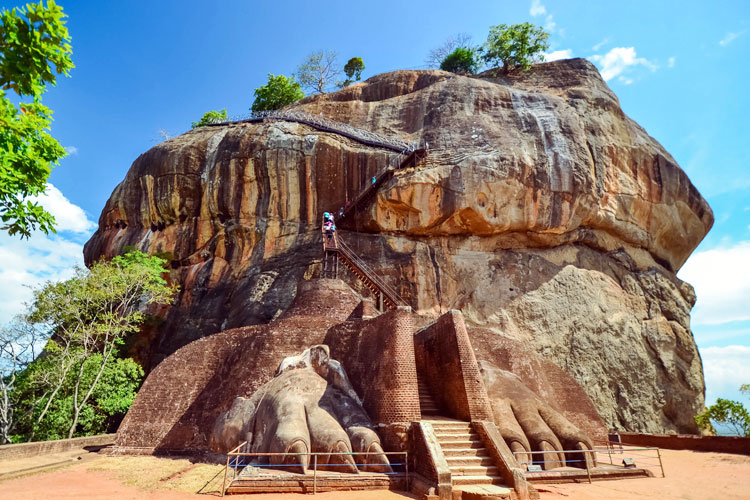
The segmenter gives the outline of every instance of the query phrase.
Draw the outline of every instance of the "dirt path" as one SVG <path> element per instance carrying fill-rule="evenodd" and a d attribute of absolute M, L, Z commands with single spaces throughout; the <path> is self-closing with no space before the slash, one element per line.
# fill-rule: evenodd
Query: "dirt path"
<path fill-rule="evenodd" d="M 120 500 L 189 500 L 217 498 L 222 476 L 220 465 L 194 464 L 188 461 L 149 457 L 93 457 L 90 461 L 76 464 L 53 471 L 0 481 L 0 500 L 88 500 L 97 499 Z M 557 500 L 565 498 L 579 500 L 619 500 L 646 499 L 717 500 L 750 499 L 750 457 L 738 455 L 662 450 L 667 477 L 596 482 L 592 484 L 539 485 L 541 500 Z M 387 491 L 324 493 L 316 495 L 316 500 L 401 500 L 414 497 Z M 254 495 L 232 496 L 231 499 L 278 500 L 310 499 L 310 495 L 293 494 Z"/>
<path fill-rule="evenodd" d="M 556 500 L 564 498 L 579 500 L 621 500 L 646 499 L 719 500 L 750 499 L 750 456 L 670 450 L 661 450 L 666 477 L 593 482 L 593 484 L 576 484 L 540 485 L 540 500 Z"/>

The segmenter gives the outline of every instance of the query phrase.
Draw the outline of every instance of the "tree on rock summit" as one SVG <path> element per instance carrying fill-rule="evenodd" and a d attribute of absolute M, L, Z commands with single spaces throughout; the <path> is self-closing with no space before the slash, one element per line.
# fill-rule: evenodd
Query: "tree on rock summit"
<path fill-rule="evenodd" d="M 321 94 L 327 92 L 335 82 L 341 73 L 338 64 L 338 53 L 334 51 L 318 51 L 311 54 L 298 66 L 296 74 L 302 87 L 312 92 Z"/>
<path fill-rule="evenodd" d="M 301 90 L 300 83 L 296 82 L 293 77 L 287 77 L 283 75 L 275 75 L 268 73 L 268 84 L 255 89 L 254 93 L 255 99 L 250 109 L 254 112 L 276 110 L 293 103 L 305 97 L 305 93 Z"/>
<path fill-rule="evenodd" d="M 347 79 L 337 84 L 338 88 L 344 88 L 361 79 L 361 75 L 365 68 L 362 58 L 358 57 L 355 57 L 350 59 L 344 67 L 344 72 L 347 76 Z"/>
<path fill-rule="evenodd" d="M 479 61 L 477 60 L 476 51 L 471 48 L 458 47 L 441 62 L 440 67 L 441 70 L 456 73 L 475 73 L 479 67 Z"/>
<path fill-rule="evenodd" d="M 227 112 L 225 108 L 220 111 L 211 110 L 205 113 L 200 120 L 196 122 L 192 122 L 191 127 L 192 129 L 212 124 L 221 122 L 228 121 L 228 117 Z"/>
<path fill-rule="evenodd" d="M 527 22 L 508 26 L 504 24 L 492 26 L 486 42 L 482 45 L 482 57 L 485 62 L 492 67 L 496 67 L 502 64 L 502 69 L 506 73 L 516 69 L 529 70 L 533 62 L 542 62 L 544 58 L 543 54 L 549 47 L 548 39 L 549 34 L 541 28 Z"/>

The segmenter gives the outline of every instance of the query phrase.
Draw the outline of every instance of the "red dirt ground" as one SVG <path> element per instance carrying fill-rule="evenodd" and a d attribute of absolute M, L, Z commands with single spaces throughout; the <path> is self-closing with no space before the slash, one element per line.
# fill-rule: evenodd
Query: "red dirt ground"
<path fill-rule="evenodd" d="M 631 500 L 635 498 L 649 498 L 695 500 L 715 500 L 750 499 L 750 456 L 684 451 L 662 450 L 667 478 L 655 478 L 597 482 L 590 484 L 539 485 L 541 500 L 556 500 L 567 498 L 578 500 Z M 97 463 L 96 458 L 86 463 L 81 463 L 51 472 L 41 473 L 0 482 L 0 500 L 90 500 L 97 499 L 120 500 L 191 500 L 215 498 L 216 494 L 195 494 L 164 490 L 146 491 L 125 485 L 113 477 L 112 472 L 100 470 L 88 470 L 89 464 Z M 393 492 L 381 491 L 341 492 L 317 494 L 315 498 L 322 500 L 394 500 L 414 497 Z M 233 496 L 229 498 L 261 500 L 289 500 L 310 498 L 310 495 L 291 494 Z"/>

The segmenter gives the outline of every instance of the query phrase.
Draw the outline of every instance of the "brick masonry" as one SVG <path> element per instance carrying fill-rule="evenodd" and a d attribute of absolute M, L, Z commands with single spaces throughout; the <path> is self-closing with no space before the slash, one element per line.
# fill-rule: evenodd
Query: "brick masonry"
<path fill-rule="evenodd" d="M 656 434 L 624 433 L 620 433 L 620 438 L 623 443 L 641 446 L 650 446 L 668 449 L 681 450 L 690 450 L 708 452 L 728 453 L 735 454 L 750 455 L 750 437 L 714 436 L 680 435 Z"/>
<path fill-rule="evenodd" d="M 492 420 L 492 412 L 486 390 L 461 313 L 457 311 L 450 311 L 439 318 L 435 322 L 419 331 L 415 336 L 415 349 L 418 374 L 430 388 L 433 396 L 447 416 L 467 421 L 478 420 Z"/>
<path fill-rule="evenodd" d="M 63 452 L 69 450 L 91 446 L 106 446 L 114 443 L 115 434 L 105 434 L 101 435 L 83 437 L 68 439 L 12 444 L 0 445 L 0 461 L 30 457 L 47 454 Z"/>
<path fill-rule="evenodd" d="M 335 326 L 326 335 L 325 342 L 331 348 L 331 356 L 343 364 L 355 389 L 362 399 L 364 406 L 374 423 L 381 424 L 407 423 L 420 418 L 419 400 L 414 349 L 412 317 L 410 308 L 400 307 L 375 318 L 357 323 L 350 322 Z"/>

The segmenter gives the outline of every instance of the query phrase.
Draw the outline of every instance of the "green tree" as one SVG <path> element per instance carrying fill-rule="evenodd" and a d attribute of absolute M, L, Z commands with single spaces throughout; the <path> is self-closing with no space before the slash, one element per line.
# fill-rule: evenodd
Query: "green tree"
<path fill-rule="evenodd" d="M 29 322 L 51 335 L 44 352 L 29 377 L 29 385 L 33 387 L 30 413 L 34 415 L 29 434 L 31 438 L 37 430 L 58 426 L 50 423 L 65 420 L 68 438 L 76 433 L 82 418 L 93 418 L 89 407 L 108 366 L 116 357 L 127 336 L 138 332 L 146 317 L 144 307 L 149 304 L 169 304 L 176 290 L 176 286 L 169 286 L 163 277 L 165 260 L 136 251 L 113 258 L 110 262 L 99 261 L 87 269 L 78 268 L 72 278 L 58 283 L 48 283 L 34 293 L 34 299 L 27 317 Z"/>
<path fill-rule="evenodd" d="M 712 423 L 720 423 L 729 426 L 736 434 L 741 436 L 750 437 L 750 413 L 740 402 L 718 398 L 715 404 L 707 408 L 703 413 L 696 416 L 695 420 L 699 427 L 707 431 L 716 432 Z"/>
<path fill-rule="evenodd" d="M 475 73 L 479 67 L 479 62 L 477 59 L 475 50 L 471 48 L 458 47 L 442 61 L 440 65 L 440 70 L 456 73 Z"/>
<path fill-rule="evenodd" d="M 529 70 L 533 62 L 544 60 L 543 52 L 549 48 L 548 38 L 549 34 L 541 28 L 527 22 L 508 26 L 504 24 L 490 27 L 490 32 L 486 41 L 482 47 L 482 58 L 489 66 L 496 67 L 502 64 L 503 69 L 506 73 L 516 69 Z"/>
<path fill-rule="evenodd" d="M 460 33 L 451 37 L 450 37 L 440 46 L 431 50 L 425 61 L 428 68 L 439 68 L 444 59 L 457 48 L 472 48 L 472 36 L 466 33 Z"/>
<path fill-rule="evenodd" d="M 250 109 L 254 112 L 259 111 L 276 110 L 302 99 L 305 95 L 301 88 L 300 83 L 296 82 L 293 77 L 287 77 L 283 75 L 274 75 L 269 72 L 267 84 L 255 89 L 254 93 L 255 97 L 254 101 Z"/>
<path fill-rule="evenodd" d="M 226 108 L 219 111 L 212 110 L 205 113 L 200 120 L 196 122 L 192 122 L 191 128 L 195 128 L 204 126 L 212 124 L 219 122 L 228 121 L 228 118 Z"/>
<path fill-rule="evenodd" d="M 27 410 L 26 419 L 22 418 L 18 430 L 27 431 L 34 423 L 34 437 L 39 440 L 60 439 L 68 437 L 75 409 L 74 388 L 79 367 L 83 368 L 80 386 L 87 390 L 94 384 L 93 393 L 80 410 L 75 435 L 89 435 L 110 432 L 115 429 L 133 402 L 144 375 L 143 369 L 131 358 L 110 357 L 105 364 L 103 372 L 94 386 L 99 367 L 102 363 L 102 354 L 97 353 L 85 360 L 80 360 L 68 374 L 61 390 L 56 397 L 50 399 L 50 394 L 42 394 L 42 404 L 50 403 L 44 418 L 37 423 L 36 421 L 42 405 L 37 404 L 38 395 L 35 391 L 34 381 L 48 365 L 39 360 L 27 370 L 29 377 L 20 383 L 17 395 L 19 408 Z M 17 435 L 15 440 L 20 441 L 23 436 Z"/>
<path fill-rule="evenodd" d="M 317 51 L 309 55 L 297 68 L 296 75 L 302 87 L 312 92 L 321 94 L 327 92 L 336 81 L 341 72 L 338 65 L 338 53 L 334 51 Z"/>
<path fill-rule="evenodd" d="M 340 88 L 344 88 L 361 79 L 361 75 L 365 68 L 362 58 L 358 57 L 355 57 L 350 59 L 344 67 L 344 72 L 348 78 L 336 85 Z"/>
<path fill-rule="evenodd" d="M 67 152 L 48 132 L 52 119 L 52 111 L 40 102 L 47 85 L 55 85 L 57 75 L 68 75 L 72 67 L 70 37 L 64 20 L 67 16 L 53 0 L 49 0 L 45 6 L 43 2 L 0 12 L 0 113 L 0 218 L 3 224 L 0 228 L 12 234 L 27 237 L 37 228 L 46 233 L 54 230 L 55 219 L 37 203 L 28 199 L 44 192 L 51 169 Z M 32 102 L 25 102 L 16 107 L 7 96 L 5 90 L 11 90 L 21 98 L 30 97 Z"/>

